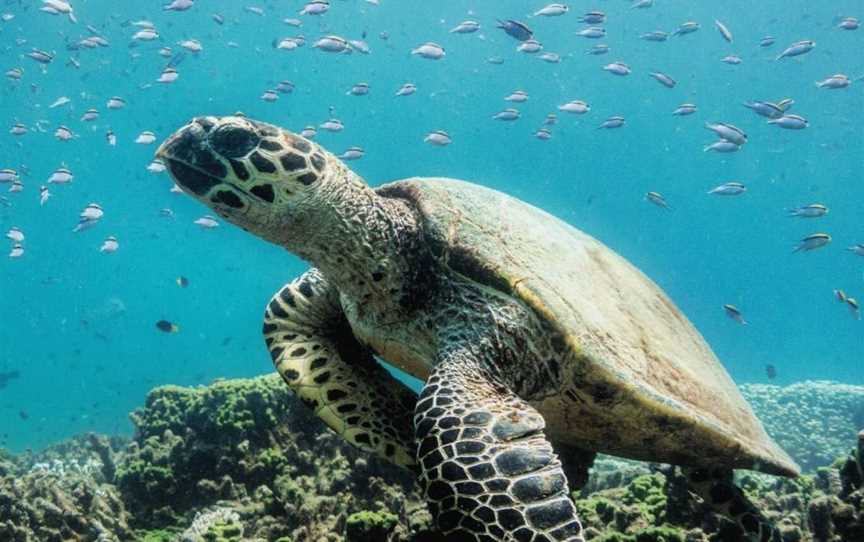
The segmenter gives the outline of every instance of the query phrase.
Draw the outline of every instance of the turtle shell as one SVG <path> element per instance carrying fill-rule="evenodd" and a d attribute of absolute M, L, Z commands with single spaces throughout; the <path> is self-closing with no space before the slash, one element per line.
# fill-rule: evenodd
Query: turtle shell
<path fill-rule="evenodd" d="M 665 293 L 639 270 L 597 240 L 544 211 L 492 189 L 453 179 L 413 178 L 378 187 L 379 195 L 410 200 L 419 213 L 431 246 L 452 271 L 521 299 L 549 325 L 562 352 L 560 392 L 531 402 L 545 417 L 549 438 L 584 448 L 636 459 L 697 466 L 719 465 L 793 476 L 800 472 L 796 464 L 768 435 L 707 343 Z"/>

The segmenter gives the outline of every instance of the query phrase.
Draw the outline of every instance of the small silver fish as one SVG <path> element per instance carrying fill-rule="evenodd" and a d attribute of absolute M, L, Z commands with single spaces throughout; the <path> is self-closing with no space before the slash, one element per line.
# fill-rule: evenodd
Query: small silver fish
<path fill-rule="evenodd" d="M 430 132 L 425 136 L 423 141 L 430 144 L 430 145 L 442 147 L 451 144 L 452 140 L 448 133 L 442 130 L 436 130 L 431 132 Z"/>
<path fill-rule="evenodd" d="M 523 103 L 529 100 L 529 95 L 523 90 L 516 90 L 504 98 L 505 101 L 517 103 Z"/>
<path fill-rule="evenodd" d="M 22 257 L 24 254 L 24 249 L 22 244 L 16 242 L 13 246 L 8 256 L 9 258 L 16 259 Z"/>
<path fill-rule="evenodd" d="M 306 126 L 301 130 L 300 135 L 307 139 L 314 139 L 317 134 L 317 129 L 313 126 Z"/>
<path fill-rule="evenodd" d="M 689 103 L 685 103 L 678 106 L 672 113 L 672 115 L 677 116 L 685 116 L 690 115 L 697 112 L 697 108 L 695 104 Z"/>
<path fill-rule="evenodd" d="M 42 185 L 40 188 L 40 206 L 44 206 L 52 195 L 49 190 L 47 186 Z"/>
<path fill-rule="evenodd" d="M 542 141 L 546 141 L 552 138 L 552 132 L 547 128 L 540 128 L 534 133 L 534 137 Z"/>
<path fill-rule="evenodd" d="M 333 118 L 324 122 L 319 125 L 320 128 L 330 132 L 338 132 L 343 130 L 344 126 L 341 120 Z"/>
<path fill-rule="evenodd" d="M 542 51 L 543 47 L 541 43 L 534 39 L 528 39 L 517 46 L 516 50 L 523 53 L 532 54 Z"/>
<path fill-rule="evenodd" d="M 328 11 L 330 6 L 329 1 L 325 0 L 314 0 L 309 2 L 308 2 L 298 14 L 299 15 L 322 15 Z"/>
<path fill-rule="evenodd" d="M 365 150 L 360 147 L 356 146 L 352 146 L 338 156 L 340 159 L 348 161 L 352 160 L 356 160 L 362 158 L 365 154 Z"/>
<path fill-rule="evenodd" d="M 598 126 L 598 129 L 616 129 L 622 127 L 626 124 L 625 118 L 621 116 L 611 116 Z"/>
<path fill-rule="evenodd" d="M 113 131 L 109 129 L 106 133 L 106 140 L 110 147 L 111 146 L 116 146 L 116 136 Z"/>
<path fill-rule="evenodd" d="M 119 247 L 119 244 L 115 236 L 108 236 L 103 242 L 99 250 L 102 253 L 113 253 L 117 251 Z"/>
<path fill-rule="evenodd" d="M 275 90 L 280 93 L 285 94 L 292 93 L 296 87 L 293 82 L 287 80 L 283 80 L 278 83 Z"/>
<path fill-rule="evenodd" d="M 729 304 L 724 304 L 723 308 L 726 314 L 732 319 L 738 323 L 742 325 L 747 325 L 747 323 L 743 317 L 742 313 L 738 308 L 733 305 Z"/>
<path fill-rule="evenodd" d="M 97 203 L 89 203 L 79 215 L 79 218 L 84 219 L 90 220 L 94 221 L 99 220 L 104 216 L 104 212 L 101 206 Z"/>
<path fill-rule="evenodd" d="M 444 48 L 433 42 L 427 42 L 414 49 L 411 50 L 411 54 L 432 60 L 438 60 L 445 57 L 446 54 Z"/>
<path fill-rule="evenodd" d="M 809 121 L 799 115 L 789 114 L 791 115 L 784 115 L 778 118 L 769 120 L 767 124 L 773 124 L 782 128 L 788 129 L 799 130 L 807 128 L 809 125 Z"/>
<path fill-rule="evenodd" d="M 173 0 L 168 4 L 163 6 L 163 11 L 184 11 L 190 9 L 194 4 L 194 0 Z"/>
<path fill-rule="evenodd" d="M 721 62 L 732 65 L 738 65 L 742 63 L 743 62 L 741 58 L 739 56 L 735 55 L 727 55 L 721 59 Z"/>
<path fill-rule="evenodd" d="M 9 132 L 10 134 L 18 136 L 24 135 L 28 132 L 28 128 L 24 124 L 20 123 L 15 123 L 12 127 Z"/>
<path fill-rule="evenodd" d="M 354 85 L 352 87 L 349 91 L 346 92 L 347 95 L 360 96 L 369 94 L 370 87 L 368 83 L 362 82 Z"/>
<path fill-rule="evenodd" d="M 856 320 L 861 320 L 861 316 L 860 309 L 859 305 L 856 299 L 851 297 L 846 297 L 846 303 L 849 308 L 852 315 Z"/>
<path fill-rule="evenodd" d="M 681 36 L 695 32 L 700 29 L 700 23 L 696 22 L 689 21 L 681 24 L 678 29 L 673 32 L 673 36 Z"/>
<path fill-rule="evenodd" d="M 165 84 L 169 84 L 175 82 L 179 77 L 179 72 L 175 68 L 171 67 L 166 67 L 160 75 L 156 82 Z"/>
<path fill-rule="evenodd" d="M 73 182 L 74 176 L 70 170 L 66 166 L 61 166 L 52 173 L 49 177 L 46 182 L 49 184 L 67 184 Z"/>
<path fill-rule="evenodd" d="M 559 63 L 562 57 L 558 54 L 553 52 L 542 52 L 537 58 L 545 62 L 550 63 Z"/>
<path fill-rule="evenodd" d="M 312 47 L 326 52 L 337 53 L 351 53 L 351 47 L 347 40 L 339 36 L 329 35 L 317 40 Z"/>
<path fill-rule="evenodd" d="M 533 32 L 525 23 L 511 19 L 506 21 L 498 20 L 496 26 L 512 37 L 520 41 L 525 41 L 533 37 Z"/>
<path fill-rule="evenodd" d="M 106 106 L 108 109 L 117 110 L 124 108 L 126 106 L 126 102 L 124 98 L 117 96 L 113 96 L 107 101 Z"/>
<path fill-rule="evenodd" d="M 836 300 L 841 303 L 845 303 L 846 302 L 847 296 L 843 290 L 839 289 L 834 289 L 833 292 Z"/>
<path fill-rule="evenodd" d="M 17 67 L 7 70 L 4 75 L 9 79 L 14 81 L 19 80 L 23 77 L 24 72 L 22 68 Z"/>
<path fill-rule="evenodd" d="M 847 249 L 846 250 L 851 252 L 859 256 L 864 256 L 864 244 L 860 243 L 847 247 Z"/>
<path fill-rule="evenodd" d="M 821 88 L 836 89 L 845 88 L 849 86 L 851 82 L 848 76 L 841 74 L 836 74 L 821 81 L 816 81 L 816 87 Z"/>
<path fill-rule="evenodd" d="M 599 44 L 593 46 L 587 50 L 586 49 L 586 54 L 593 55 L 599 55 L 606 54 L 610 51 L 610 47 L 605 44 Z"/>
<path fill-rule="evenodd" d="M 279 98 L 279 94 L 275 90 L 269 89 L 264 91 L 264 92 L 260 97 L 263 101 L 271 103 L 277 101 Z"/>
<path fill-rule="evenodd" d="M 569 7 L 566 5 L 558 3 L 551 3 L 537 11 L 532 15 L 537 16 L 544 16 L 549 17 L 560 16 L 565 14 L 569 11 Z"/>
<path fill-rule="evenodd" d="M 859 20 L 855 17 L 845 17 L 837 24 L 837 28 L 847 30 L 855 30 L 859 28 L 860 24 Z"/>
<path fill-rule="evenodd" d="M 29 52 L 25 55 L 30 58 L 42 64 L 49 64 L 54 60 L 54 55 L 45 51 L 34 48 Z"/>
<path fill-rule="evenodd" d="M 450 30 L 450 33 L 456 33 L 463 34 L 474 33 L 480 29 L 480 25 L 477 21 L 471 20 L 465 20 Z"/>
<path fill-rule="evenodd" d="M 642 40 L 646 41 L 657 42 L 664 42 L 668 40 L 669 34 L 663 31 L 654 31 L 650 32 L 644 33 L 639 36 Z"/>
<path fill-rule="evenodd" d="M 592 39 L 598 39 L 606 36 L 606 32 L 605 28 L 601 27 L 591 26 L 577 32 L 576 35 L 587 38 Z"/>
<path fill-rule="evenodd" d="M 805 54 L 812 50 L 815 46 L 817 42 L 810 40 L 805 40 L 794 43 L 790 46 L 774 59 L 778 61 L 784 58 L 798 56 Z"/>
<path fill-rule="evenodd" d="M 645 195 L 645 199 L 655 205 L 664 209 L 671 210 L 670 206 L 664 197 L 659 193 L 654 191 L 650 191 Z"/>
<path fill-rule="evenodd" d="M 155 142 L 156 138 L 155 134 L 151 131 L 144 131 L 139 134 L 135 140 L 135 143 L 140 144 L 147 145 L 151 144 Z"/>
<path fill-rule="evenodd" d="M 717 134 L 720 138 L 731 142 L 739 146 L 744 145 L 747 141 L 748 136 L 739 128 L 733 125 L 726 123 L 714 123 L 714 124 L 706 122 L 705 124 L 705 128 L 710 130 Z"/>
<path fill-rule="evenodd" d="M 743 103 L 743 105 L 752 110 L 759 115 L 765 117 L 772 119 L 783 116 L 783 110 L 776 104 L 768 102 L 753 101 Z"/>
<path fill-rule="evenodd" d="M 97 120 L 99 116 L 98 110 L 91 108 L 86 111 L 80 120 L 84 122 L 91 122 Z"/>
<path fill-rule="evenodd" d="M 507 108 L 497 113 L 492 117 L 494 120 L 507 121 L 512 121 L 516 120 L 520 118 L 520 113 L 517 109 L 511 108 Z"/>
<path fill-rule="evenodd" d="M 219 224 L 213 216 L 209 215 L 205 215 L 192 222 L 197 225 L 198 225 L 204 229 L 213 229 L 219 226 Z"/>
<path fill-rule="evenodd" d="M 151 162 L 146 168 L 147 171 L 151 173 L 158 174 L 166 171 L 166 166 L 163 161 L 159 158 L 154 158 Z"/>
<path fill-rule="evenodd" d="M 606 14 L 601 11 L 589 11 L 583 15 L 578 18 L 578 22 L 591 25 L 602 24 L 606 21 Z"/>
<path fill-rule="evenodd" d="M 824 216 L 830 211 L 825 205 L 819 204 L 810 204 L 804 206 L 788 210 L 788 216 L 802 218 L 816 218 Z"/>
<path fill-rule="evenodd" d="M 64 125 L 61 125 L 55 130 L 54 135 L 58 140 L 64 141 L 68 141 L 75 137 L 73 133 L 69 128 Z"/>
<path fill-rule="evenodd" d="M 731 32 L 723 23 L 718 20 L 714 21 L 716 27 L 723 38 L 729 43 L 733 43 L 733 36 Z"/>
<path fill-rule="evenodd" d="M 590 106 L 585 102 L 581 100 L 574 100 L 558 106 L 557 110 L 573 114 L 584 114 L 590 111 Z"/>
<path fill-rule="evenodd" d="M 17 227 L 13 226 L 8 230 L 6 234 L 6 238 L 15 242 L 21 243 L 25 240 L 25 236 L 23 232 Z"/>
<path fill-rule="evenodd" d="M 19 178 L 15 169 L 6 169 L 0 169 L 0 183 L 10 183 Z"/>
<path fill-rule="evenodd" d="M 648 74 L 664 86 L 668 88 L 674 88 L 677 84 L 675 80 L 667 74 L 660 72 L 652 72 Z"/>
<path fill-rule="evenodd" d="M 417 86 L 412 83 L 404 83 L 400 89 L 394 94 L 397 96 L 406 96 L 414 94 L 417 90 Z"/>
<path fill-rule="evenodd" d="M 747 191 L 744 184 L 739 182 L 727 182 L 713 188 L 707 192 L 709 195 L 728 196 L 735 196 L 740 195 Z"/>
<path fill-rule="evenodd" d="M 801 251 L 809 251 L 826 246 L 832 239 L 830 235 L 823 233 L 816 233 L 803 238 L 794 248 L 793 253 Z"/>
<path fill-rule="evenodd" d="M 759 43 L 760 47 L 768 47 L 772 45 L 776 42 L 776 38 L 772 36 L 766 36 L 762 38 L 761 39 Z"/>
<path fill-rule="evenodd" d="M 630 74 L 631 70 L 628 65 L 621 62 L 616 61 L 606 65 L 602 68 L 603 70 L 619 76 L 626 76 Z"/>

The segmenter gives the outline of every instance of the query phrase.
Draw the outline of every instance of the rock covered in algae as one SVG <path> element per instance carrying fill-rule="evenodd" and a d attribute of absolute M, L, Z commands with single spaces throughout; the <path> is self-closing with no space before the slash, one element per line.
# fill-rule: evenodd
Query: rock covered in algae
<path fill-rule="evenodd" d="M 854 442 L 857 431 L 864 426 L 864 386 L 858 386 L 826 381 L 808 381 L 785 386 L 758 384 L 748 384 L 740 386 L 741 391 L 762 421 L 767 431 L 798 463 L 804 471 L 814 471 L 817 467 L 830 464 L 837 456 L 844 454 L 850 442 Z"/>
<path fill-rule="evenodd" d="M 205 387 L 189 388 L 170 386 L 157 388 L 149 394 L 144 407 L 131 415 L 137 433 L 116 466 L 116 483 L 135 518 L 135 525 L 143 529 L 187 524 L 196 512 L 211 505 L 227 506 L 239 515 L 245 538 L 271 540 L 287 537 L 293 542 L 344 540 L 350 514 L 362 511 L 401 519 L 391 530 L 395 540 L 408 536 L 411 526 L 405 504 L 421 502 L 411 474 L 354 449 L 324 426 L 275 375 L 253 379 L 221 381 Z"/>
<path fill-rule="evenodd" d="M 109 439 L 91 434 L 66 441 L 37 454 L 26 454 L 13 460 L 0 453 L 0 540 L 7 542 L 46 542 L 87 541 L 110 542 L 132 540 L 133 534 L 129 524 L 131 519 L 116 487 L 111 484 L 113 458 L 118 454 Z"/>

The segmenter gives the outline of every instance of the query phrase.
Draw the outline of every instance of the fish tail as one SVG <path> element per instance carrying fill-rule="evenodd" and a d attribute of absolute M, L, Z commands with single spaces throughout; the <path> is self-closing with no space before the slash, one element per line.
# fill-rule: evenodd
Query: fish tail
<path fill-rule="evenodd" d="M 172 323 L 171 325 L 170 332 L 173 333 L 178 333 L 180 330 L 180 326 Z"/>

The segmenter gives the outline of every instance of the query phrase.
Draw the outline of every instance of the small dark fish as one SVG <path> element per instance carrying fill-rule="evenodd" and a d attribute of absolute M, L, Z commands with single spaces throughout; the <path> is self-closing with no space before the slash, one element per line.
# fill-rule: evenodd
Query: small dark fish
<path fill-rule="evenodd" d="M 520 41 L 526 41 L 533 37 L 533 31 L 523 23 L 511 19 L 506 21 L 498 20 L 497 27 L 502 29 L 510 36 Z"/>
<path fill-rule="evenodd" d="M 19 371 L 15 370 L 12 371 L 0 373 L 0 389 L 4 389 L 7 385 L 9 381 L 20 377 Z"/>
<path fill-rule="evenodd" d="M 169 333 L 175 333 L 179 332 L 179 326 L 171 322 L 164 320 L 159 320 L 156 324 L 157 329 L 164 332 Z"/>
<path fill-rule="evenodd" d="M 777 374 L 777 370 L 775 366 L 771 364 L 766 364 L 765 369 L 767 377 L 772 380 L 776 378 Z"/>
<path fill-rule="evenodd" d="M 189 279 L 183 276 L 178 276 L 176 280 L 177 285 L 181 287 L 182 288 L 186 288 L 189 284 Z"/>
<path fill-rule="evenodd" d="M 26 411 L 22 410 L 19 410 L 19 415 L 20 419 L 25 420 L 25 421 L 29 419 L 29 415 Z"/>
<path fill-rule="evenodd" d="M 186 57 L 185 51 L 180 51 L 173 56 L 167 64 L 165 68 L 176 68 Z"/>

